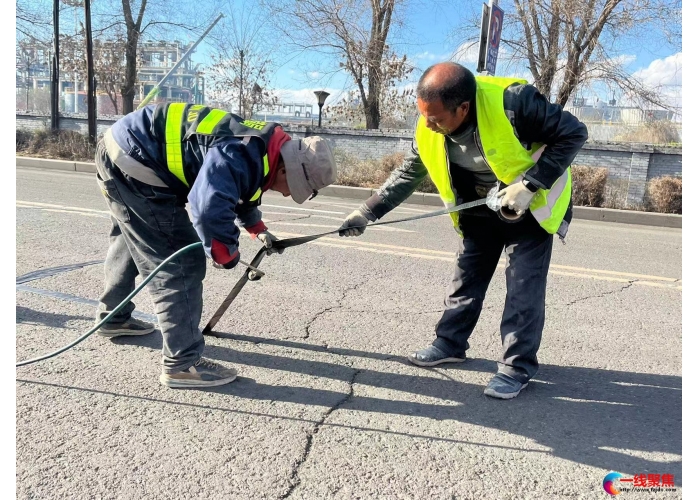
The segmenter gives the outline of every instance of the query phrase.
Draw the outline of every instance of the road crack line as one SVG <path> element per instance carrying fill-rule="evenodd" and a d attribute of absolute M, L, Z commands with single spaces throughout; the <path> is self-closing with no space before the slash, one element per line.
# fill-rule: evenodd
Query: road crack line
<path fill-rule="evenodd" d="M 600 298 L 605 296 L 614 294 L 619 293 L 631 287 L 638 280 L 634 279 L 629 281 L 627 285 L 625 285 L 618 290 L 614 290 L 597 295 L 589 296 L 580 298 L 566 304 L 565 303 L 565 307 L 573 305 L 578 303 L 584 301 L 595 298 Z"/>
<path fill-rule="evenodd" d="M 364 283 L 358 283 L 343 290 L 340 299 L 337 300 L 337 304 L 325 308 L 313 316 L 310 320 L 305 327 L 305 335 L 300 339 L 308 340 L 310 335 L 310 329 L 314 322 L 320 318 L 324 314 L 333 310 L 343 308 L 343 303 L 349 292 L 357 289 L 357 288 Z"/>
<path fill-rule="evenodd" d="M 292 471 L 292 483 L 287 491 L 280 498 L 280 500 L 288 498 L 302 482 L 299 476 L 299 471 L 306 461 L 310 453 L 313 443 L 314 437 L 319 431 L 329 416 L 352 398 L 354 394 L 354 385 L 357 377 L 361 370 L 355 368 L 353 374 L 349 382 L 349 392 L 341 399 L 324 413 L 321 418 L 307 434 L 307 438 L 304 451 L 300 459 L 295 462 Z"/>

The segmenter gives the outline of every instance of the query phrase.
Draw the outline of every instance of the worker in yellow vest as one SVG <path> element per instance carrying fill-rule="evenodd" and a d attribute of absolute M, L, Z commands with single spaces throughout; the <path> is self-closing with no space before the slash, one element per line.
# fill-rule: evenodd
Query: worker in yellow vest
<path fill-rule="evenodd" d="M 341 236 L 359 236 L 370 221 L 375 221 L 406 200 L 428 174 L 436 186 L 446 208 L 483 198 L 496 186 L 501 206 L 522 215 L 518 222 L 509 222 L 485 206 L 451 214 L 454 227 L 461 238 L 454 275 L 448 288 L 443 315 L 436 326 L 436 338 L 431 345 L 410 355 L 408 361 L 424 367 L 465 361 L 469 338 L 477 323 L 488 286 L 504 249 L 507 261 L 506 273 L 507 295 L 501 325 L 503 351 L 496 374 L 483 391 L 486 395 L 502 399 L 515 398 L 538 370 L 537 352 L 539 348 L 545 319 L 545 292 L 554 234 L 564 239 L 572 217 L 570 164 L 587 139 L 587 129 L 580 121 L 557 104 L 550 103 L 535 87 L 520 79 L 493 77 L 476 77 L 460 64 L 446 62 L 430 66 L 420 78 L 417 88 L 417 106 L 420 113 L 410 156 L 389 177 L 383 186 L 346 219 L 340 230 Z"/>

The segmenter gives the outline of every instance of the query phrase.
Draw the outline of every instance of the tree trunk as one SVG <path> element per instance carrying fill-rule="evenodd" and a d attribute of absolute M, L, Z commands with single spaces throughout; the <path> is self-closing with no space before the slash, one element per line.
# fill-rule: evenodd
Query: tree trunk
<path fill-rule="evenodd" d="M 134 104 L 135 88 L 137 76 L 137 65 L 138 43 L 139 35 L 138 31 L 133 31 L 127 34 L 126 55 L 125 82 L 121 89 L 122 99 L 122 111 L 124 115 L 128 114 L 134 110 Z"/>
<path fill-rule="evenodd" d="M 376 71 L 370 68 L 368 78 L 368 92 L 365 107 L 366 129 L 369 130 L 378 129 L 381 117 L 380 112 L 379 99 L 379 87 L 380 83 L 377 76 Z"/>
<path fill-rule="evenodd" d="M 113 114 L 117 115 L 119 114 L 118 105 L 116 94 L 116 89 L 113 88 L 111 91 L 108 91 L 108 95 L 112 104 L 113 104 L 114 109 L 115 113 Z"/>

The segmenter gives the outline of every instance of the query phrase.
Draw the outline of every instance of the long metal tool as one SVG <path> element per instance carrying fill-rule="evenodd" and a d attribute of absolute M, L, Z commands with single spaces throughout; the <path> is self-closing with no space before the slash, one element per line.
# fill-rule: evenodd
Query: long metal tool
<path fill-rule="evenodd" d="M 202 333 L 204 335 L 219 336 L 211 331 L 226 311 L 230 305 L 245 285 L 250 280 L 248 271 L 247 270 L 234 286 L 207 324 Z M 443 215 L 473 208 L 478 206 L 487 204 L 489 197 L 466 203 L 450 208 L 440 210 L 406 218 L 388 221 L 378 222 L 365 226 L 369 228 L 376 226 L 411 221 Z M 298 246 L 331 234 L 337 234 L 339 229 L 335 230 L 308 236 L 278 240 L 272 243 L 272 249 L 285 249 L 291 247 Z M 258 252 L 253 259 L 250 264 L 245 266 L 254 271 L 259 271 L 257 268 L 269 249 L 263 247 Z M 355 227 L 351 226 L 343 229 L 350 229 Z"/>
<path fill-rule="evenodd" d="M 208 335 L 217 336 L 212 330 L 248 281 L 249 281 L 249 273 L 247 270 L 237 282 L 202 331 L 203 335 Z M 248 267 L 250 269 L 256 269 L 267 252 L 267 248 L 262 247 L 255 256 Z"/>
<path fill-rule="evenodd" d="M 139 105 L 137 109 L 141 109 L 151 101 L 159 92 L 162 85 L 188 57 L 196 47 L 206 36 L 221 18 L 225 16 L 221 12 L 219 15 L 201 36 L 185 53 L 147 95 Z"/>

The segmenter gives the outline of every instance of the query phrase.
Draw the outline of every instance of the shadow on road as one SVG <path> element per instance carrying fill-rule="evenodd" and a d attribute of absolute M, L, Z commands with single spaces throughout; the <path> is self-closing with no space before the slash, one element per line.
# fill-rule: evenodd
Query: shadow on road
<path fill-rule="evenodd" d="M 342 408 L 370 412 L 426 417 L 438 420 L 453 420 L 497 429 L 529 438 L 550 449 L 553 455 L 575 462 L 632 475 L 643 473 L 674 474 L 677 486 L 681 486 L 682 422 L 681 414 L 682 404 L 681 377 L 542 364 L 539 373 L 518 398 L 508 401 L 494 400 L 483 395 L 484 387 L 454 380 L 420 376 L 424 368 L 415 367 L 415 375 L 392 373 L 389 364 L 385 371 L 363 370 L 356 379 L 356 384 L 387 389 L 459 403 L 449 406 L 357 396 L 357 392 Z M 206 356 L 236 364 L 300 373 L 349 382 L 357 369 L 338 364 L 298 359 L 208 345 Z M 405 363 L 402 358 L 379 353 L 341 348 L 330 348 L 298 342 L 240 335 L 220 334 L 224 338 L 304 349 L 322 352 Z M 319 391 L 315 398 L 313 388 L 300 392 L 296 388 L 276 387 L 268 389 L 264 395 L 235 392 L 236 396 L 332 406 L 342 394 L 338 393 L 328 400 L 328 391 Z M 495 361 L 470 358 L 464 364 L 440 370 L 441 374 L 454 370 L 469 370 L 492 373 L 495 369 Z"/>
<path fill-rule="evenodd" d="M 91 320 L 94 318 L 86 316 L 68 315 L 57 313 L 38 311 L 33 309 L 20 306 L 16 306 L 16 324 L 27 324 L 42 325 L 50 327 L 65 328 L 68 326 L 71 321 L 78 320 L 82 321 Z"/>
<path fill-rule="evenodd" d="M 392 373 L 392 365 L 397 362 L 406 363 L 403 359 L 386 354 L 244 335 L 218 334 L 223 338 L 349 356 L 387 361 L 386 371 L 359 369 L 342 364 L 300 359 L 260 352 L 240 351 L 226 347 L 208 345 L 205 353 L 207 357 L 240 365 L 291 372 L 349 382 L 355 377 L 356 386 L 378 387 L 451 402 L 451 405 L 438 405 L 414 401 L 393 400 L 364 396 L 358 388 L 341 409 L 429 418 L 440 421 L 452 420 L 496 429 L 531 439 L 552 451 L 529 450 L 553 455 L 573 462 L 628 474 L 673 474 L 677 486 L 682 486 L 681 463 L 678 458 L 682 453 L 681 414 L 682 402 L 681 377 L 542 364 L 537 376 L 518 398 L 508 401 L 494 400 L 483 395 L 483 386 L 457 381 L 448 375 L 449 371 L 466 370 L 492 373 L 496 362 L 484 359 L 468 359 L 465 364 L 438 371 L 445 378 L 423 377 L 424 368 L 413 367 L 415 375 Z M 278 401 L 332 408 L 347 396 L 347 392 L 291 386 L 259 384 L 243 378 L 230 385 L 214 388 L 209 391 L 255 400 Z M 149 335 L 145 337 L 124 337 L 112 340 L 117 343 L 160 349 L 161 335 Z M 345 427 L 401 435 L 493 447 L 499 446 L 449 439 L 386 430 L 339 425 Z M 113 393 L 117 396 L 151 400 L 133 395 Z M 90 392 L 103 393 L 89 388 L 66 387 Z M 28 383 L 54 385 L 25 379 Z M 223 411 L 238 411 L 232 408 L 217 408 Z M 167 400 L 156 400 L 174 404 L 184 404 Z"/>

